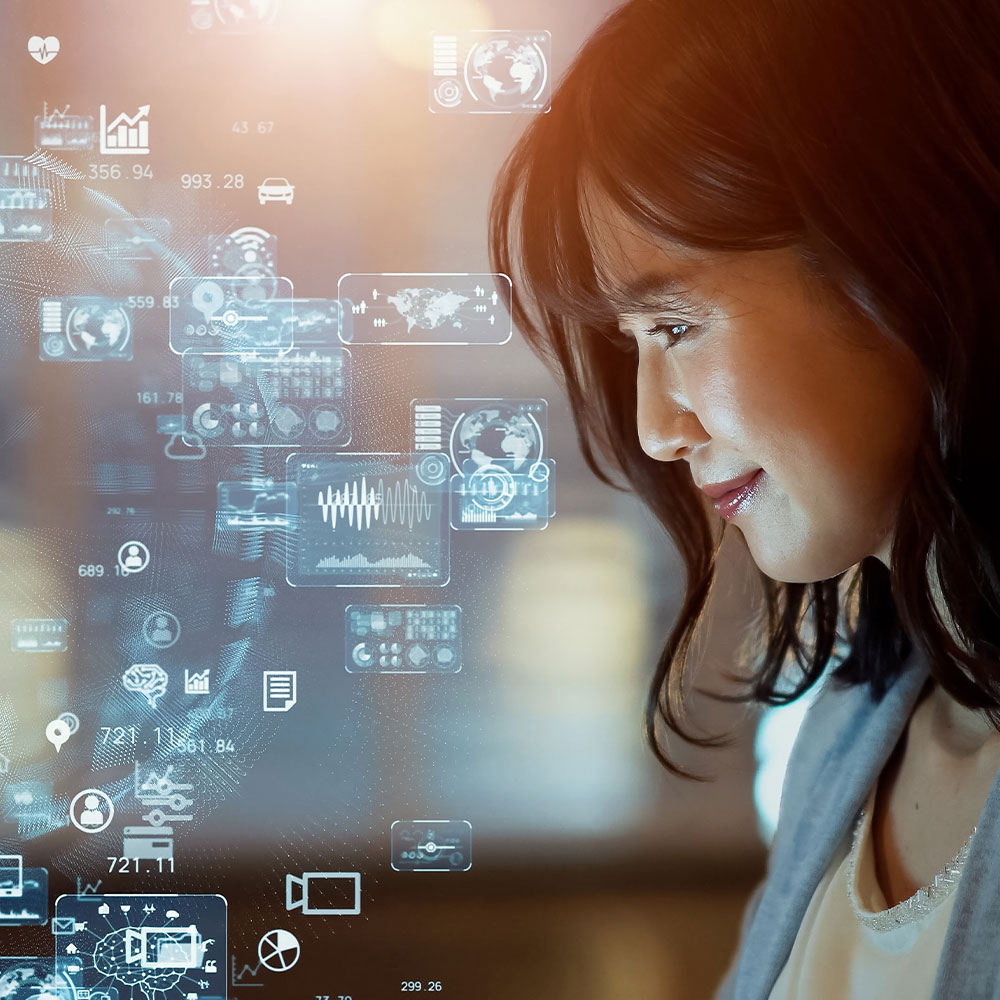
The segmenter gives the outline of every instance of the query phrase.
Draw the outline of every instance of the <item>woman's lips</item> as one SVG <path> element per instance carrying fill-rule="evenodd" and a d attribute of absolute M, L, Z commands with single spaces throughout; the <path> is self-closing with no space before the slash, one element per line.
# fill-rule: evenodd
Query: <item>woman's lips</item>
<path fill-rule="evenodd" d="M 763 477 L 763 470 L 759 469 L 741 485 L 714 499 L 713 505 L 717 512 L 725 519 L 729 520 L 747 508 L 753 500 L 758 490 Z"/>

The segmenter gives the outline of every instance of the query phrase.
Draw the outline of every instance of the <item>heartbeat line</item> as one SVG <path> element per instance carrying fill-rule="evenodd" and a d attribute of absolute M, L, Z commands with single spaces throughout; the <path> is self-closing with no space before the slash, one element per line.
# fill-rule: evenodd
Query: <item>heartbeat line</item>
<path fill-rule="evenodd" d="M 360 483 L 356 480 L 336 490 L 330 485 L 318 494 L 317 504 L 321 510 L 323 522 L 330 524 L 332 530 L 336 529 L 338 516 L 342 521 L 346 515 L 348 525 L 360 530 L 370 528 L 373 521 L 406 524 L 412 531 L 416 522 L 431 519 L 432 507 L 426 493 L 405 479 L 387 489 L 383 480 L 379 478 L 377 486 L 368 487 L 367 478 L 363 476 Z"/>

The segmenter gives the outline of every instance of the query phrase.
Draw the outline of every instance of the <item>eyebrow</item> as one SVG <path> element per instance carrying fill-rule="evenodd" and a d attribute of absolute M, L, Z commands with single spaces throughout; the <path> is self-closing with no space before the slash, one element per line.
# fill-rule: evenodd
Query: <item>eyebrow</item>
<path fill-rule="evenodd" d="M 669 304 L 680 304 L 694 292 L 692 286 L 675 275 L 659 272 L 647 272 L 637 276 L 626 283 L 608 291 L 610 300 L 623 312 L 634 312 L 642 309 Z"/>

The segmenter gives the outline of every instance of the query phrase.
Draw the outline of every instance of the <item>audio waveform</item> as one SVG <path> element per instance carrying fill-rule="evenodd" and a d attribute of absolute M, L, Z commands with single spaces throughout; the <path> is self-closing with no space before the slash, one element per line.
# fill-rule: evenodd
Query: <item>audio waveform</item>
<path fill-rule="evenodd" d="M 18 921 L 16 920 L 35 921 L 41 919 L 42 915 L 28 910 L 24 906 L 19 912 L 12 912 L 0 911 L 0 921 L 7 920 Z"/>
<path fill-rule="evenodd" d="M 334 556 L 325 557 L 316 563 L 316 570 L 349 568 L 356 569 L 369 569 L 373 568 L 390 569 L 432 569 L 431 564 L 412 553 L 396 557 L 385 557 L 371 560 L 362 553 L 341 558 Z"/>
<path fill-rule="evenodd" d="M 411 484 L 408 478 L 398 481 L 387 488 L 384 480 L 379 479 L 377 485 L 369 488 L 366 476 L 362 476 L 360 484 L 355 480 L 335 490 L 331 484 L 318 493 L 317 504 L 321 510 L 323 522 L 330 524 L 332 530 L 336 529 L 338 516 L 342 521 L 346 514 L 347 524 L 360 530 L 370 528 L 373 521 L 404 524 L 412 531 L 417 522 L 431 520 L 432 506 L 426 492 Z"/>
<path fill-rule="evenodd" d="M 497 519 L 496 512 L 491 510 L 482 510 L 471 508 L 466 508 L 461 511 L 461 521 L 464 523 L 495 523 Z"/>

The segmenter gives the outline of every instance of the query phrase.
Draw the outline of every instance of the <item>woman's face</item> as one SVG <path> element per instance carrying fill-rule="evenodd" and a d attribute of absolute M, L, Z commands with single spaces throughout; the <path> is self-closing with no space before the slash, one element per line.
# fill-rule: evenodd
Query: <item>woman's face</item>
<path fill-rule="evenodd" d="M 806 271 L 794 249 L 700 256 L 655 240 L 624 219 L 607 214 L 600 223 L 600 270 L 620 288 L 631 286 L 627 310 L 620 315 L 620 329 L 638 342 L 637 425 L 642 448 L 657 461 L 686 461 L 697 487 L 732 479 L 762 468 L 754 497 L 732 517 L 760 570 L 779 582 L 812 582 L 827 579 L 872 554 L 887 562 L 896 514 L 923 425 L 924 383 L 916 358 L 869 323 L 850 318 Z M 680 284 L 658 290 L 660 279 Z"/>

